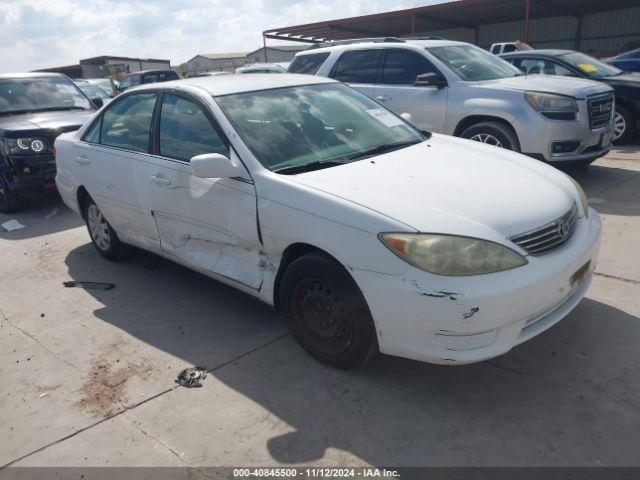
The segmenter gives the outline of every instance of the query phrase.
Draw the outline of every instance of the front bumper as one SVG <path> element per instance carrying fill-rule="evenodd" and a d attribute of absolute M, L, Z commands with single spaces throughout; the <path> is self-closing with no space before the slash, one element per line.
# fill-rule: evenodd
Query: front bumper
<path fill-rule="evenodd" d="M 22 157 L 12 158 L 12 166 L 7 177 L 11 191 L 20 196 L 32 196 L 56 191 L 55 179 L 56 169 L 54 156 L 49 155 L 43 156 Z"/>
<path fill-rule="evenodd" d="M 551 163 L 565 163 L 593 161 L 607 154 L 612 149 L 611 142 L 613 134 L 613 127 L 611 123 L 592 130 L 589 123 L 589 115 L 585 101 L 580 101 L 577 120 L 550 120 L 532 109 L 516 121 L 514 126 L 519 139 L 522 153 Z M 555 151 L 558 144 L 568 148 L 564 151 Z"/>
<path fill-rule="evenodd" d="M 548 254 L 537 257 L 528 257 L 529 264 L 510 271 L 472 277 L 449 277 L 433 275 L 411 267 L 401 275 L 387 275 L 370 271 L 354 270 L 353 274 L 369 305 L 377 330 L 380 349 L 383 353 L 439 364 L 460 364 L 473 363 L 498 356 L 549 328 L 569 313 L 585 295 L 591 280 L 599 248 L 601 223 L 598 214 L 592 210 L 589 220 L 582 217 L 571 239 L 560 248 Z M 579 270 L 584 274 L 573 284 L 572 278 Z"/>

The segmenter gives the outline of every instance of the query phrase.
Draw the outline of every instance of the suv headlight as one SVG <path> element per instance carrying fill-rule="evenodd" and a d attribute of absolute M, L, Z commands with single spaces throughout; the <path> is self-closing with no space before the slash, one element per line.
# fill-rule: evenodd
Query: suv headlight
<path fill-rule="evenodd" d="M 19 138 L 6 138 L 5 141 L 8 151 L 12 154 L 39 154 L 47 151 L 47 143 L 45 139 L 37 137 L 23 137 Z"/>
<path fill-rule="evenodd" d="M 583 211 L 585 218 L 589 219 L 589 205 L 587 197 L 583 189 L 578 182 L 574 180 L 571 176 L 567 175 L 567 176 L 571 181 L 575 187 L 579 196 L 582 206 Z"/>
<path fill-rule="evenodd" d="M 449 276 L 471 276 L 498 272 L 515 268 L 527 264 L 527 260 L 520 254 L 502 245 L 490 241 L 467 237 L 449 235 L 435 234 L 388 233 L 379 235 L 380 240 L 394 253 L 407 262 L 416 267 L 434 274 Z"/>
<path fill-rule="evenodd" d="M 572 97 L 548 93 L 527 91 L 524 95 L 527 102 L 536 110 L 551 119 L 564 120 L 575 120 L 575 114 L 579 111 L 576 100 Z"/>

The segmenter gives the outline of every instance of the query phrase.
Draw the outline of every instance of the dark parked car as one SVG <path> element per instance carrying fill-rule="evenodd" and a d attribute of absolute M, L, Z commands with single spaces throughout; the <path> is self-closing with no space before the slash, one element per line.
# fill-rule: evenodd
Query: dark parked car
<path fill-rule="evenodd" d="M 616 67 L 625 71 L 640 72 L 640 48 L 636 48 L 635 50 L 628 51 L 620 54 L 616 56 L 604 59 L 604 61 Z"/>
<path fill-rule="evenodd" d="M 614 142 L 621 144 L 634 137 L 640 126 L 640 73 L 626 72 L 583 53 L 569 50 L 533 50 L 529 51 L 521 51 L 507 54 L 500 56 L 527 74 L 543 74 L 585 78 L 606 83 L 615 89 Z"/>
<path fill-rule="evenodd" d="M 0 74 L 0 212 L 7 213 L 25 207 L 31 197 L 55 190 L 55 175 L 56 171 L 53 149 L 55 139 L 60 133 L 77 130 L 95 110 L 91 100 L 66 76 L 54 73 L 38 73 L 36 74 Z"/>
<path fill-rule="evenodd" d="M 181 79 L 176 72 L 169 70 L 148 70 L 144 71 L 140 71 L 133 73 L 127 75 L 120 80 L 118 88 L 121 92 L 131 87 L 144 84 L 169 81 Z"/>

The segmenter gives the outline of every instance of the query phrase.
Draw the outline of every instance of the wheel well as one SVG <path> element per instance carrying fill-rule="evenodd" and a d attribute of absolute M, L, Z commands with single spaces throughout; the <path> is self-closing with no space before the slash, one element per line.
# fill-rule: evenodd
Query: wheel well
<path fill-rule="evenodd" d="M 294 261 L 304 255 L 314 252 L 318 252 L 331 258 L 339 264 L 342 264 L 338 260 L 327 252 L 319 248 L 309 244 L 303 243 L 295 243 L 290 245 L 284 250 L 274 283 L 273 299 L 276 310 L 280 310 L 280 304 L 279 297 L 280 293 L 279 289 L 282 277 L 288 266 Z"/>
<path fill-rule="evenodd" d="M 460 136 L 466 129 L 475 124 L 483 122 L 490 121 L 500 123 L 512 130 L 517 139 L 518 138 L 517 134 L 509 122 L 499 117 L 490 116 L 482 115 L 474 115 L 465 118 L 460 121 L 456 127 L 454 131 L 454 136 Z"/>
<path fill-rule="evenodd" d="M 82 185 L 78 189 L 77 194 L 77 198 L 78 204 L 82 218 L 86 220 L 84 217 L 84 210 L 83 206 L 86 199 L 90 197 L 90 196 L 87 191 Z"/>

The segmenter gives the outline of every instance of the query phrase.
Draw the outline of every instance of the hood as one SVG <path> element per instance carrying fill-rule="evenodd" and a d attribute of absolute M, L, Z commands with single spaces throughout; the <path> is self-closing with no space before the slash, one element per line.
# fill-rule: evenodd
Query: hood
<path fill-rule="evenodd" d="M 601 80 L 605 82 L 610 85 L 616 86 L 620 86 L 624 85 L 629 86 L 640 87 L 640 73 L 632 72 L 626 72 L 620 75 L 602 78 Z"/>
<path fill-rule="evenodd" d="M 523 91 L 533 91 L 555 93 L 572 97 L 582 99 L 590 95 L 606 93 L 611 91 L 610 87 L 603 83 L 585 79 L 555 76 L 549 75 L 524 75 L 520 76 L 504 78 L 480 82 L 478 86 L 492 88 L 502 88 Z"/>
<path fill-rule="evenodd" d="M 92 110 L 70 110 L 68 111 L 39 112 L 11 115 L 0 115 L 0 129 L 8 131 L 16 131 L 42 129 L 51 130 L 55 130 L 60 129 L 67 132 L 72 126 L 78 128 L 96 112 Z"/>
<path fill-rule="evenodd" d="M 565 214 L 576 200 L 570 182 L 562 173 L 536 160 L 502 149 L 466 140 L 435 134 L 431 139 L 411 147 L 344 165 L 291 176 L 291 180 L 347 200 L 383 214 L 421 232 L 483 235 L 483 238 L 505 238 L 540 227 Z"/>

